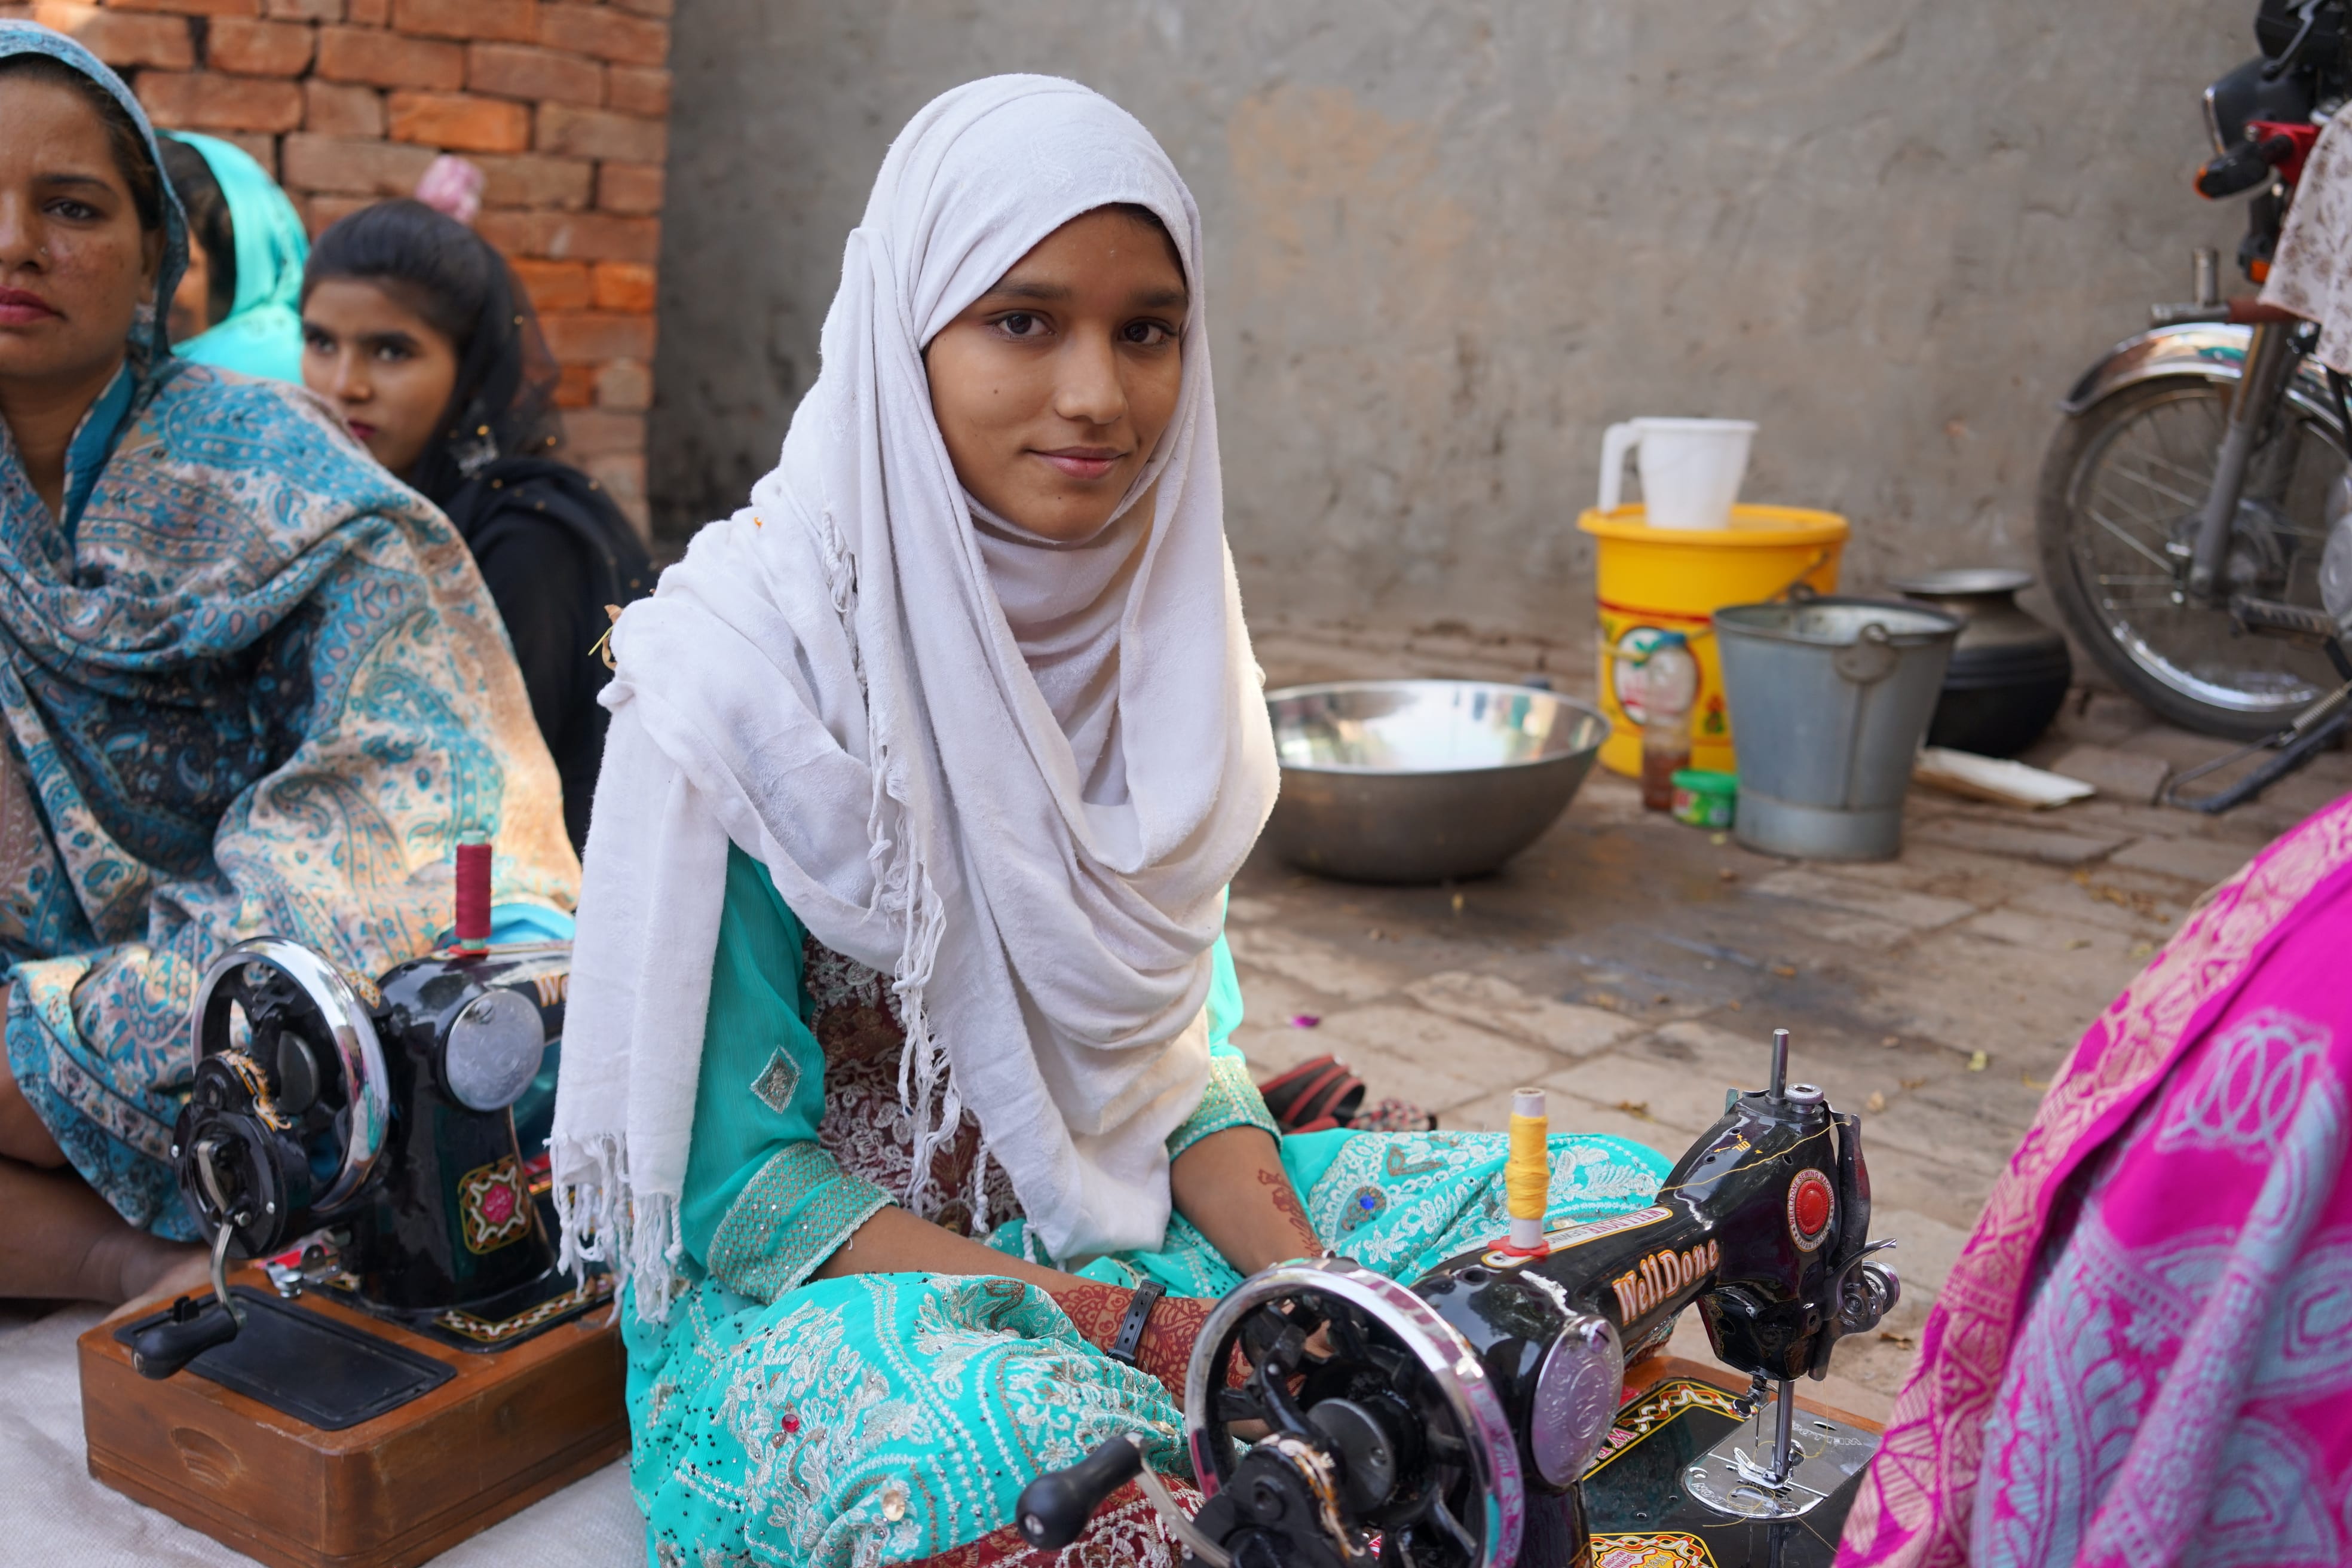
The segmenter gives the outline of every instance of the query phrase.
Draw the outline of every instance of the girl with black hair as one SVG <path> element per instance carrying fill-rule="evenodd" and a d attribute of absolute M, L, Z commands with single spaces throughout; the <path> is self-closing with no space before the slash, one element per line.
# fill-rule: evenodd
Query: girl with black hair
<path fill-rule="evenodd" d="M 305 384 L 332 402 L 353 435 L 385 467 L 444 510 L 470 546 L 515 647 L 535 716 L 562 777 L 566 827 L 575 847 L 583 845 L 608 719 L 596 699 L 609 673 L 593 653 L 609 621 L 605 606 L 624 605 L 649 592 L 653 575 L 639 537 L 598 483 L 548 455 L 560 440 L 551 397 L 557 373 L 529 305 L 499 252 L 462 224 L 414 200 L 382 203 L 340 220 L 320 237 L 306 271 L 302 297 Z"/>

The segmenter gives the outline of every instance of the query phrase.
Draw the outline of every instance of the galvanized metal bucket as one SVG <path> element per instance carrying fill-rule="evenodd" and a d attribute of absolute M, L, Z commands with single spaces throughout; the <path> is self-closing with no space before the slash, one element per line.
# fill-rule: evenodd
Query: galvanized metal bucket
<path fill-rule="evenodd" d="M 1741 843 L 1766 853 L 1810 858 L 1862 860 L 1891 858 L 1899 852 L 1903 801 L 1919 746 L 1934 711 L 1960 621 L 1920 605 L 1844 596 L 1726 607 L 1713 615 L 1734 731 L 1739 738 L 1739 806 L 1734 833 Z"/>

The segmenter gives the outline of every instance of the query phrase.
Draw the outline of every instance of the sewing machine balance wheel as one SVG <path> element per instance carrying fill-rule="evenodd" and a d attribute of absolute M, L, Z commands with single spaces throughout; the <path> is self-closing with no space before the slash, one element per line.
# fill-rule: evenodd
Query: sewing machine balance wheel
<path fill-rule="evenodd" d="M 1056 1550 L 1075 1540 L 1103 1499 L 1134 1477 L 1196 1561 L 1207 1568 L 1350 1568 L 1376 1562 L 1397 1568 L 1506 1568 L 1518 1561 L 1522 1529 L 1518 1452 L 1507 1412 L 1470 1343 L 1412 1290 L 1344 1258 L 1280 1265 L 1254 1276 L 1217 1305 L 1202 1329 L 1188 1366 L 1185 1421 L 1193 1471 L 1206 1501 L 1188 1518 L 1147 1464 L 1135 1437 L 1113 1438 L 1077 1465 L 1043 1477 L 1024 1492 L 1016 1514 L 1024 1536 L 1039 1550 Z"/>
<path fill-rule="evenodd" d="M 1311 1504 L 1327 1540 L 1344 1540 L 1356 1558 L 1370 1557 L 1375 1534 L 1379 1561 L 1423 1568 L 1507 1568 L 1520 1554 L 1518 1448 L 1504 1405 L 1466 1340 L 1411 1289 L 1345 1259 L 1336 1258 L 1266 1269 L 1222 1301 L 1204 1324 L 1187 1371 L 1186 1426 L 1194 1471 L 1208 1500 L 1199 1522 L 1216 1535 L 1243 1543 L 1231 1555 L 1245 1568 L 1251 1523 L 1297 1541 L 1288 1514 Z M 1237 1352 L 1252 1369 L 1245 1379 L 1230 1381 Z"/>
<path fill-rule="evenodd" d="M 1251 1278 L 1211 1311 L 1189 1361 L 1185 1417 L 1192 1468 L 1206 1501 L 1187 1518 L 1148 1467 L 1134 1438 L 1114 1438 L 1076 1466 L 1044 1476 L 1023 1494 L 1016 1518 L 1031 1545 L 1051 1551 L 1074 1542 L 1097 1504 L 1132 1476 L 1197 1561 L 1210 1568 L 1502 1568 L 1528 1561 L 1571 1563 L 1583 1532 L 1576 1485 L 1610 1431 L 1624 1372 L 1621 1341 L 1605 1318 L 1562 1309 L 1551 1299 L 1501 1330 L 1512 1389 L 1497 1386 L 1494 1345 L 1481 1349 L 1426 1296 L 1342 1258 L 1279 1265 Z M 1528 1475 L 1512 1413 L 1514 1400 L 1536 1414 Z"/>
<path fill-rule="evenodd" d="M 390 1079 L 379 1038 L 358 985 L 320 953 L 294 942 L 265 937 L 242 942 L 215 960 L 202 977 L 191 1016 L 192 1053 L 197 1064 L 190 1104 L 175 1131 L 173 1152 L 189 1202 L 207 1230 L 232 1229 L 245 1257 L 261 1256 L 281 1243 L 295 1215 L 329 1212 L 365 1184 L 384 1146 L 391 1119 Z"/>

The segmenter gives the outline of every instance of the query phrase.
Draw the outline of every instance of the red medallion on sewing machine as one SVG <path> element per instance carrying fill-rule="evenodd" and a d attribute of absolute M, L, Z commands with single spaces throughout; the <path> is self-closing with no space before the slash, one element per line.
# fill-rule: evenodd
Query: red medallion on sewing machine
<path fill-rule="evenodd" d="M 1787 1216 L 1790 1237 L 1801 1250 L 1810 1253 L 1818 1248 L 1829 1235 L 1835 1211 L 1835 1193 L 1825 1173 L 1810 1168 L 1799 1173 L 1790 1184 L 1787 1199 Z"/>

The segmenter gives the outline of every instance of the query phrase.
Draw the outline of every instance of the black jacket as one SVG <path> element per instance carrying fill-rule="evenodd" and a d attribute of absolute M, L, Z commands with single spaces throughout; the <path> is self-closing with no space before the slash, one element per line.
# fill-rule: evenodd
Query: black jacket
<path fill-rule="evenodd" d="M 607 493 L 578 470 L 551 459 L 515 457 L 489 463 L 453 494 L 444 509 L 470 547 L 511 640 L 534 714 L 561 778 L 566 830 L 576 848 L 583 847 L 609 716 L 596 700 L 610 675 L 596 649 L 610 623 L 605 605 L 626 604 L 651 592 L 655 580 L 646 549 Z"/>

